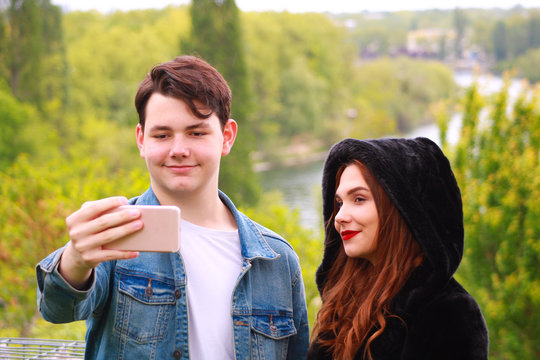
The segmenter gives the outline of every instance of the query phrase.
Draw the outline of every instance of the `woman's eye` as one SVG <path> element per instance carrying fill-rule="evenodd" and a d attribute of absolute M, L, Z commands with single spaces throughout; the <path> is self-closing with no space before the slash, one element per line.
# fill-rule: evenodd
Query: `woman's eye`
<path fill-rule="evenodd" d="M 359 203 L 365 201 L 365 198 L 360 197 L 356 197 L 355 200 L 356 203 Z"/>

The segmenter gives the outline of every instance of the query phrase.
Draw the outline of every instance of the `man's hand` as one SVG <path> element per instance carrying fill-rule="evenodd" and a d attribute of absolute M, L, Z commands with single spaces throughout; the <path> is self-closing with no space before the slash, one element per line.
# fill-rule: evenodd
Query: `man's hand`
<path fill-rule="evenodd" d="M 87 283 L 91 276 L 93 268 L 101 262 L 120 259 L 130 259 L 138 256 L 138 252 L 102 249 L 103 245 L 143 228 L 143 224 L 140 219 L 141 215 L 139 210 L 134 209 L 111 212 L 115 208 L 127 204 L 127 199 L 123 197 L 111 197 L 103 199 L 84 203 L 81 208 L 66 218 L 66 223 L 71 241 L 68 244 L 62 255 L 59 266 L 59 271 L 66 281 L 71 284 L 74 288 L 83 289 L 87 287 Z"/>

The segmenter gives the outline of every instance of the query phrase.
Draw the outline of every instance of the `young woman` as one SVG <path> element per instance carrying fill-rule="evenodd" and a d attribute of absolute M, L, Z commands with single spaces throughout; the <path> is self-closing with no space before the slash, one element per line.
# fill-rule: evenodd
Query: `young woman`
<path fill-rule="evenodd" d="M 485 320 L 475 300 L 453 277 L 462 258 L 464 234 L 461 195 L 448 161 L 438 146 L 426 138 L 410 139 L 344 140 L 333 146 L 326 159 L 323 175 L 323 216 L 326 227 L 323 259 L 317 271 L 316 280 L 322 299 L 322 305 L 315 324 L 308 359 L 367 359 L 378 360 L 410 359 L 459 360 L 488 358 L 488 334 Z"/>

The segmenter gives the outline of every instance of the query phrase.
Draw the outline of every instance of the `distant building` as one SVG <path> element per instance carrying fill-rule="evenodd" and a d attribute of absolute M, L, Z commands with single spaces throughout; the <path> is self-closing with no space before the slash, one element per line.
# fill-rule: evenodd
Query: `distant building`
<path fill-rule="evenodd" d="M 453 29 L 447 30 L 435 28 L 429 29 L 420 29 L 409 32 L 407 36 L 407 43 L 406 47 L 408 55 L 412 57 L 433 58 L 443 60 L 448 60 L 454 57 L 455 51 L 456 32 Z"/>
<path fill-rule="evenodd" d="M 446 29 L 430 28 L 428 29 L 420 29 L 408 32 L 407 39 L 406 52 L 408 56 L 418 58 L 436 59 L 444 62 L 457 70 L 486 70 L 492 62 L 486 53 L 485 49 L 475 44 L 470 44 L 468 40 L 471 37 L 466 34 L 461 40 L 459 46 L 463 49 L 461 57 L 456 56 L 456 50 L 457 42 L 456 33 L 454 29 Z"/>

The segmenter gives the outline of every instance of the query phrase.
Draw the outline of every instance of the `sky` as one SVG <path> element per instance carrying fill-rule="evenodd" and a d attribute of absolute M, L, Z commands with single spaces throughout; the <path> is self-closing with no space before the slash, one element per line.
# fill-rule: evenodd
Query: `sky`
<path fill-rule="evenodd" d="M 448 0 L 444 1 L 422 0 L 378 0 L 374 1 L 352 0 L 236 0 L 237 5 L 241 11 L 266 11 L 313 12 L 330 12 L 334 13 L 347 12 L 353 13 L 367 11 L 373 12 L 384 11 L 439 9 L 468 8 L 474 7 L 483 8 L 500 8 L 507 9 L 519 5 L 529 8 L 534 7 L 540 8 L 540 0 Z M 94 9 L 105 13 L 117 10 L 125 11 L 134 9 L 157 8 L 162 8 L 169 5 L 189 4 L 190 0 L 90 0 L 52 0 L 53 4 L 62 6 L 65 11 Z"/>

